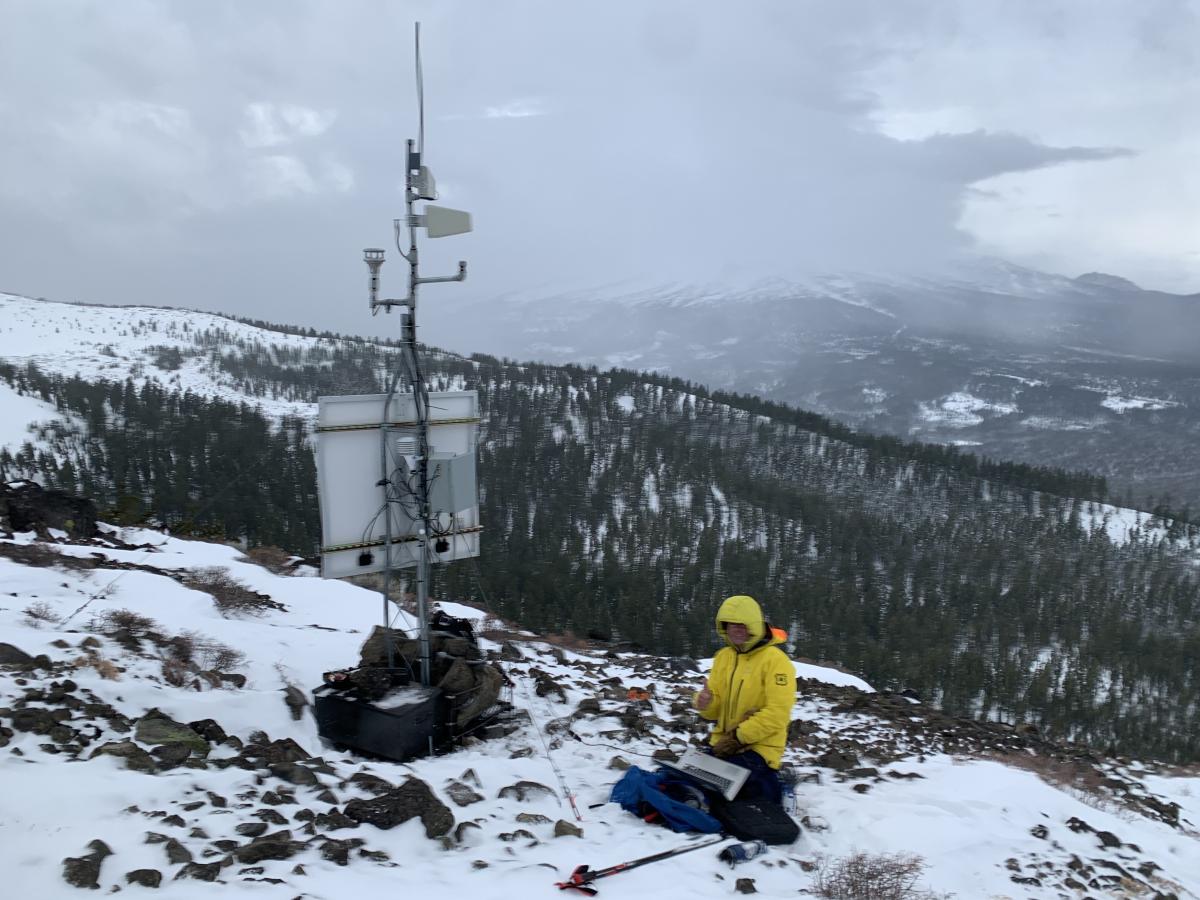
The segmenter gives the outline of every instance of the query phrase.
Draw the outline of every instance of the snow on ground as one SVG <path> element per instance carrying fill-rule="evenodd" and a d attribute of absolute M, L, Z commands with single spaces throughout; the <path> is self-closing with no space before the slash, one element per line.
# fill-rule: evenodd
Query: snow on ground
<path fill-rule="evenodd" d="M 19 394 L 6 383 L 0 381 L 0 448 L 6 448 L 15 453 L 27 441 L 37 444 L 37 439 L 31 430 L 39 423 L 63 419 L 62 414 L 53 406 L 39 399 Z"/>
<path fill-rule="evenodd" d="M 980 412 L 996 415 L 1006 415 L 1017 411 L 1018 407 L 1012 404 L 990 402 L 964 391 L 958 391 L 950 394 L 931 404 L 920 403 L 919 415 L 924 421 L 949 427 L 962 428 L 980 424 L 984 419 Z"/>
<path fill-rule="evenodd" d="M 73 759 L 38 748 L 47 738 L 18 730 L 0 751 L 0 858 L 8 895 L 31 899 L 75 896 L 61 877 L 62 858 L 82 855 L 88 842 L 101 837 L 116 854 L 103 863 L 100 887 L 124 886 L 124 872 L 151 867 L 166 873 L 157 895 L 181 900 L 209 896 L 292 898 L 382 897 L 419 888 L 475 898 L 560 897 L 554 884 L 582 864 L 598 868 L 685 844 L 689 839 L 644 822 L 605 801 L 620 772 L 609 766 L 616 755 L 649 769 L 655 749 L 685 747 L 693 715 L 671 709 L 703 680 L 703 669 L 669 677 L 665 667 L 648 667 L 645 656 L 559 649 L 531 636 L 510 638 L 525 659 L 503 664 L 514 685 L 512 701 L 529 712 L 531 722 L 509 736 L 404 765 L 356 757 L 322 746 L 310 714 L 294 722 L 281 698 L 287 682 L 307 688 L 319 684 L 322 671 L 352 664 L 362 641 L 380 615 L 380 595 L 343 583 L 271 574 L 225 545 L 178 540 L 156 532 L 124 530 L 120 537 L 142 550 L 58 545 L 60 553 L 183 573 L 215 567 L 287 607 L 255 617 L 223 617 L 207 594 L 145 570 L 37 568 L 0 556 L 0 641 L 63 663 L 80 658 L 84 638 L 99 639 L 98 653 L 125 668 L 117 680 L 105 680 L 95 667 L 76 668 L 71 680 L 132 719 L 154 706 L 182 723 L 210 717 L 244 740 L 258 728 L 322 755 L 338 774 L 323 779 L 340 801 L 370 796 L 344 779 L 360 770 L 399 784 L 410 773 L 430 785 L 460 822 L 477 824 L 449 846 L 427 838 L 417 819 L 387 831 L 363 824 L 330 835 L 362 839 L 366 850 L 387 853 L 387 861 L 353 856 L 345 867 L 321 857 L 314 846 L 287 860 L 264 860 L 261 874 L 224 868 L 215 884 L 173 879 L 162 845 L 146 844 L 146 832 L 169 832 L 205 862 L 200 850 L 218 840 L 247 840 L 232 829 L 243 817 L 241 797 L 257 796 L 274 784 L 265 770 L 176 768 L 153 775 L 127 770 L 113 758 Z M 815 753 L 843 742 L 850 729 L 887 734 L 883 721 L 801 694 L 793 716 L 807 720 L 816 749 L 788 748 L 787 760 L 802 775 L 795 818 L 807 820 L 800 839 L 730 871 L 710 848 L 617 875 L 600 883 L 601 894 L 625 898 L 728 897 L 736 878 L 752 878 L 763 897 L 795 896 L 812 883 L 803 866 L 857 852 L 919 854 L 927 865 L 920 886 L 964 898 L 1049 896 L 1037 886 L 1013 882 L 1012 858 L 1030 875 L 1043 860 L 1093 859 L 1105 852 L 1128 867 L 1153 859 L 1181 898 L 1200 892 L 1200 852 L 1195 835 L 1200 777 L 1154 778 L 1150 788 L 1184 805 L 1184 829 L 1095 805 L 1028 772 L 996 762 L 905 748 L 876 779 L 848 779 L 816 763 Z M 245 688 L 196 691 L 164 683 L 159 660 L 126 652 L 111 639 L 88 631 L 92 617 L 124 608 L 152 617 L 168 635 L 190 630 L 245 652 Z M 603 679 L 655 689 L 639 715 L 650 725 L 634 733 L 622 726 L 631 705 L 606 693 Z M 477 775 L 482 801 L 461 808 L 446 799 L 446 786 L 469 771 Z M 829 668 L 797 663 L 799 676 L 869 690 L 864 682 Z M 539 782 L 552 791 L 523 801 L 499 797 L 501 789 L 520 781 Z M 553 837 L 555 820 L 576 821 L 563 786 L 575 796 L 584 837 Z M 0 706 L 11 707 L 26 689 L 0 669 Z M 333 807 L 314 798 L 317 788 L 295 788 L 297 804 L 323 814 Z M 61 621 L 32 626 L 23 611 L 38 602 Z M 485 614 L 468 606 L 446 602 L 444 611 L 483 623 Z M 600 697 L 600 715 L 573 716 L 581 700 Z M 159 810 L 181 816 L 182 827 L 148 814 Z M 1111 832 L 1121 845 L 1104 850 L 1098 832 Z M 563 689 L 536 696 L 539 677 Z M 224 809 L 209 802 L 203 802 L 210 791 L 230 802 Z M 35 546 L 31 534 L 0 543 Z M 1093 831 L 1071 830 L 1075 818 L 1086 821 Z M 297 806 L 273 806 L 291 819 Z M 125 736 L 106 732 L 91 745 Z M 683 732 L 661 726 L 683 720 Z M 287 825 L 299 839 L 302 821 Z M 231 752 L 220 745 L 209 760 Z"/>
<path fill-rule="evenodd" d="M 1131 396 L 1125 396 L 1117 394 L 1108 394 L 1099 405 L 1119 413 L 1129 410 L 1160 410 L 1179 405 L 1177 402 L 1150 398 Z"/>

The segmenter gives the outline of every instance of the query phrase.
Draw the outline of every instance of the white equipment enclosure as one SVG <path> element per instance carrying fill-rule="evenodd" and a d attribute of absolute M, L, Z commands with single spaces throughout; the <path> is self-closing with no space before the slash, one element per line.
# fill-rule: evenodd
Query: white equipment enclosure
<path fill-rule="evenodd" d="M 324 397 L 319 399 L 316 454 L 322 537 L 322 576 L 335 579 L 416 565 L 427 542 L 430 561 L 436 564 L 478 556 L 481 529 L 476 484 L 476 450 L 479 415 L 476 391 L 428 393 L 428 450 L 427 473 L 431 534 L 425 534 L 418 503 L 420 472 L 419 423 L 412 393 L 395 393 L 385 414 L 386 394 Z"/>

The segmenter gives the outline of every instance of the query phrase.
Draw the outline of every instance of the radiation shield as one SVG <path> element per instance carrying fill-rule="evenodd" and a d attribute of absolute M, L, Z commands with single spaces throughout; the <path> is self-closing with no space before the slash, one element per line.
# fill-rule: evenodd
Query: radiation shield
<path fill-rule="evenodd" d="M 379 572 L 385 568 L 389 547 L 385 539 L 390 519 L 392 569 L 416 565 L 420 550 L 421 528 L 414 496 L 418 427 L 412 394 L 395 394 L 384 416 L 385 394 L 320 397 L 316 432 L 318 491 L 322 532 L 322 577 L 335 578 Z M 435 534 L 429 536 L 430 558 L 434 564 L 479 556 L 480 531 L 475 462 L 479 416 L 477 393 L 473 391 L 429 392 L 429 489 Z M 392 487 L 392 502 L 385 504 L 384 459 Z"/>

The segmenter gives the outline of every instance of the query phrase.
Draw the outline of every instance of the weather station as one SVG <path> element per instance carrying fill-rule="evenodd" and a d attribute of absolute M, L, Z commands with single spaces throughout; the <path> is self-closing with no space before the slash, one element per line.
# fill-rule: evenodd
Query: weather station
<path fill-rule="evenodd" d="M 504 675 L 484 660 L 468 622 L 430 612 L 430 567 L 479 556 L 481 530 L 476 485 L 476 449 L 480 407 L 475 390 L 429 392 L 418 344 L 417 317 L 419 287 L 427 284 L 464 281 L 467 263 L 460 260 L 456 274 L 428 277 L 419 273 L 418 231 L 433 239 L 468 233 L 472 228 L 470 213 L 431 204 L 438 196 L 435 179 L 425 161 L 424 104 L 418 23 L 415 44 L 419 120 L 418 139 L 406 143 L 405 218 L 393 220 L 396 249 L 408 267 L 408 295 L 400 299 L 381 298 L 380 285 L 385 249 L 365 248 L 370 312 L 399 313 L 401 338 L 398 357 L 384 394 L 321 397 L 318 404 L 317 469 L 322 536 L 321 575 L 327 578 L 382 574 L 383 622 L 366 641 L 358 666 L 325 674 L 324 683 L 314 691 L 314 708 L 321 737 L 334 744 L 399 761 L 435 752 L 494 718 Z M 402 612 L 390 594 L 399 576 L 403 594 L 414 594 L 416 627 L 405 629 L 394 627 Z"/>

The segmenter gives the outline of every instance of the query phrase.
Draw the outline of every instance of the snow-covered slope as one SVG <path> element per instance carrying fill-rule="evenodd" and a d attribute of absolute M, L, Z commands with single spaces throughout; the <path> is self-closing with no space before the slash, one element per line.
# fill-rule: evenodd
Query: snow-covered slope
<path fill-rule="evenodd" d="M 220 372 L 205 355 L 183 357 L 178 368 L 158 364 L 164 351 L 173 348 L 192 353 L 197 349 L 197 340 L 207 332 L 220 333 L 220 341 L 211 348 L 229 353 L 240 345 L 258 345 L 267 351 L 295 349 L 337 343 L 333 340 L 270 331 L 217 315 L 189 310 L 138 306 L 118 307 L 69 304 L 0 293 L 0 359 L 16 365 L 31 361 L 46 372 L 92 380 L 133 381 L 138 386 L 151 379 L 196 394 L 238 402 L 251 401 L 269 415 L 310 415 L 312 405 L 247 395 L 226 375 Z M 9 442 L 8 435 L 0 432 L 0 441 Z"/>
<path fill-rule="evenodd" d="M 0 641 L 33 658 L 0 668 L 0 863 L 7 897 L 56 898 L 76 895 L 63 876 L 65 858 L 84 858 L 97 838 L 113 852 L 100 862 L 98 886 L 129 890 L 126 873 L 158 871 L 163 897 L 245 896 L 330 898 L 396 896 L 416 889 L 477 898 L 561 896 L 553 885 L 580 864 L 603 867 L 687 842 L 605 802 L 622 760 L 650 769 L 654 751 L 678 751 L 704 733 L 685 701 L 703 678 L 701 666 L 597 648 L 567 649 L 531 635 L 509 634 L 503 667 L 530 722 L 514 733 L 406 765 L 363 759 L 322 747 L 309 710 L 293 720 L 285 689 L 317 686 L 323 671 L 349 665 L 380 612 L 378 594 L 305 573 L 276 575 L 224 545 L 177 540 L 159 532 L 109 529 L 93 541 L 40 540 L 29 532 L 0 540 Z M 766 897 L 798 896 L 853 853 L 918 855 L 926 865 L 917 886 L 962 897 L 1200 896 L 1200 776 L 1154 772 L 1128 761 L 1093 759 L 994 723 L 971 725 L 895 695 L 875 694 L 854 678 L 810 664 L 797 664 L 801 682 L 786 761 L 801 777 L 795 816 L 804 823 L 801 839 L 730 871 L 710 848 L 621 874 L 600 884 L 603 896 L 723 898 L 745 877 Z M 426 784 L 455 817 L 445 839 L 430 839 L 418 818 L 387 830 L 346 819 L 346 804 L 382 789 L 367 774 L 395 786 L 412 777 Z M 209 730 L 206 753 L 171 767 L 160 749 L 154 773 L 127 769 L 123 758 L 94 751 L 123 740 L 131 761 L 155 743 L 142 729 L 152 708 L 181 724 L 213 719 L 231 739 Z M 226 648 L 224 660 L 246 683 L 190 674 L 169 684 L 164 663 L 173 639 L 184 633 L 210 654 Z M 223 616 L 209 593 L 184 586 L 177 578 L 211 577 L 215 569 L 271 600 L 258 615 Z M 289 740 L 321 760 L 299 759 L 307 775 L 248 756 L 250 749 Z M 113 628 L 130 615 L 153 620 L 136 642 Z M 650 701 L 629 701 L 630 687 L 651 688 Z M 450 604 L 449 613 L 485 618 L 469 608 Z M 246 833 L 265 823 L 274 841 Z M 574 824 L 583 836 L 554 836 Z M 563 787 L 576 794 L 577 821 Z"/>

